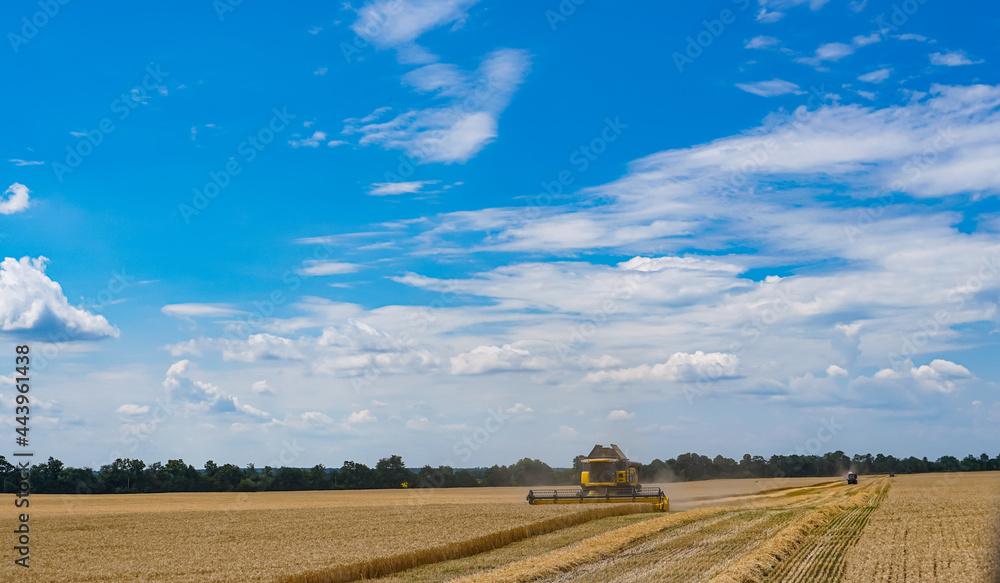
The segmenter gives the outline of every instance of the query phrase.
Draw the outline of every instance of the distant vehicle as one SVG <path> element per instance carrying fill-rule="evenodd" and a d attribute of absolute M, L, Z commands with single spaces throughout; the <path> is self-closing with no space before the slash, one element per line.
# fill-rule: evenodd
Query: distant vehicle
<path fill-rule="evenodd" d="M 858 484 L 857 475 L 852 472 L 847 474 L 847 484 Z"/>
<path fill-rule="evenodd" d="M 895 476 L 894 472 L 890 472 L 889 477 L 891 478 L 895 477 Z"/>

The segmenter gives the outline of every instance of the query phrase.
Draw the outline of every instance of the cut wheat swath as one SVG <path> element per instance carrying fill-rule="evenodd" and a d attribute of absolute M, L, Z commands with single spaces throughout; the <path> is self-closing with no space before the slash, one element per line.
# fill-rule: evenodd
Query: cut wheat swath
<path fill-rule="evenodd" d="M 400 554 L 384 556 L 297 574 L 281 579 L 282 583 L 339 583 L 380 577 L 415 567 L 437 562 L 464 557 L 500 547 L 526 538 L 600 518 L 652 511 L 649 504 L 617 504 L 597 507 L 589 506 L 582 510 L 529 524 L 499 531 L 462 541 Z"/>

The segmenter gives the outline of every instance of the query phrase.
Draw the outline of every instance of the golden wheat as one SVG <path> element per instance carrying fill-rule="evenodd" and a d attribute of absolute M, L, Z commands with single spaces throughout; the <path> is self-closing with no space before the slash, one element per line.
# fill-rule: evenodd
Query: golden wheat
<path fill-rule="evenodd" d="M 930 582 L 993 583 L 999 579 L 998 564 L 1000 521 L 1000 472 L 961 474 L 932 474 L 895 477 L 888 498 L 873 515 L 858 544 L 847 554 L 847 572 L 845 580 L 849 583 L 893 582 L 902 581 L 919 583 Z"/>
<path fill-rule="evenodd" d="M 0 581 L 184 582 L 279 581 L 297 574 L 311 573 L 313 580 L 347 580 L 485 550 L 528 536 L 599 517 L 650 509 L 650 505 L 568 506 L 528 506 L 523 488 L 477 489 L 437 491 L 271 492 L 242 494 L 200 493 L 108 496 L 32 496 L 30 509 L 32 534 L 31 570 L 14 567 L 12 560 L 0 563 Z M 0 498 L 1 506 L 14 507 L 11 495 Z"/>

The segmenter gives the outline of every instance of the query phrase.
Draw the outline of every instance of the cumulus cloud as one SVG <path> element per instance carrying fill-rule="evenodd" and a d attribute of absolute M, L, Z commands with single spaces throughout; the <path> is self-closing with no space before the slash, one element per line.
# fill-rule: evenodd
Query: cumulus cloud
<path fill-rule="evenodd" d="M 698 351 L 692 354 L 681 352 L 674 353 L 665 363 L 652 365 L 644 364 L 637 367 L 587 373 L 586 380 L 592 382 L 633 382 L 662 380 L 667 381 L 690 382 L 702 380 L 712 381 L 735 376 L 739 361 L 737 356 L 725 353 L 706 353 Z"/>
<path fill-rule="evenodd" d="M 333 423 L 333 419 L 324 413 L 315 411 L 308 411 L 300 414 L 300 418 L 303 422 L 308 423 L 330 424 Z"/>
<path fill-rule="evenodd" d="M 931 53 L 929 56 L 930 60 L 933 65 L 946 66 L 950 67 L 970 65 L 983 63 L 983 60 L 973 61 L 963 52 L 957 51 L 943 53 L 939 52 Z"/>
<path fill-rule="evenodd" d="M 347 423 L 352 425 L 357 424 L 375 422 L 378 418 L 367 409 L 365 409 L 360 411 L 351 413 L 347 419 Z"/>
<path fill-rule="evenodd" d="M 251 384 L 251 391 L 257 394 L 261 395 L 270 394 L 274 394 L 272 387 L 268 384 L 266 380 L 261 380 L 255 382 Z"/>
<path fill-rule="evenodd" d="M 432 426 L 427 417 L 418 417 L 406 421 L 403 428 L 415 431 L 428 431 Z"/>
<path fill-rule="evenodd" d="M 245 415 L 250 417 L 263 418 L 269 417 L 267 413 L 250 405 L 242 403 L 238 398 L 224 391 L 216 385 L 191 378 L 189 371 L 192 365 L 189 360 L 181 360 L 170 366 L 162 384 L 168 395 L 169 402 L 176 401 L 182 403 L 187 411 L 217 414 L 225 414 L 229 413 Z"/>
<path fill-rule="evenodd" d="M 500 49 L 488 55 L 475 72 L 463 71 L 454 65 L 439 63 L 424 66 L 405 74 L 403 81 L 419 92 L 435 94 L 444 105 L 406 111 L 387 121 L 348 123 L 344 130 L 345 134 L 361 134 L 360 145 L 374 144 L 390 149 L 402 149 L 409 155 L 424 162 L 464 162 L 476 155 L 497 136 L 498 119 L 523 81 L 528 69 L 530 60 L 526 51 L 512 49 Z"/>
<path fill-rule="evenodd" d="M 827 376 L 832 378 L 839 377 L 845 377 L 849 375 L 848 371 L 841 367 L 837 365 L 831 365 L 827 367 L 826 372 Z"/>
<path fill-rule="evenodd" d="M 3 196 L 0 196 L 0 214 L 7 215 L 14 214 L 26 210 L 30 204 L 29 199 L 30 190 L 25 185 L 18 183 L 14 183 L 6 189 Z"/>
<path fill-rule="evenodd" d="M 299 345 L 296 341 L 276 335 L 266 333 L 250 334 L 246 340 L 230 339 L 221 339 L 223 361 L 258 362 L 264 360 L 301 360 L 305 358 Z"/>
<path fill-rule="evenodd" d="M 306 147 L 316 148 L 328 139 L 326 132 L 320 131 L 315 131 L 310 137 L 297 140 L 289 140 L 289 143 L 293 148 Z"/>
<path fill-rule="evenodd" d="M 953 362 L 941 359 L 936 359 L 931 361 L 929 365 L 916 366 L 909 360 L 901 362 L 896 368 L 880 370 L 871 377 L 871 381 L 875 383 L 882 381 L 911 382 L 921 389 L 943 393 L 951 393 L 957 390 L 961 382 L 975 378 L 973 374 L 966 368 Z"/>
<path fill-rule="evenodd" d="M 462 375 L 480 374 L 489 372 L 517 370 L 529 370 L 541 368 L 537 359 L 533 359 L 530 351 L 508 344 L 501 346 L 479 346 L 468 352 L 451 357 L 451 374 Z"/>
<path fill-rule="evenodd" d="M 752 83 L 737 83 L 736 86 L 742 90 L 750 93 L 764 97 L 769 97 L 790 94 L 804 94 L 797 84 L 776 78 L 771 80 Z"/>
<path fill-rule="evenodd" d="M 623 410 L 612 410 L 607 416 L 607 420 L 612 421 L 620 421 L 634 419 L 636 413 Z"/>
<path fill-rule="evenodd" d="M 97 315 L 69 305 L 60 285 L 52 280 L 45 273 L 48 258 L 40 256 L 36 259 L 24 257 L 19 260 L 7 257 L 0 264 L 0 332 L 32 333 L 38 336 L 57 338 L 61 341 L 70 340 L 92 340 L 119 336 L 118 329 L 110 325 L 104 316 Z"/>

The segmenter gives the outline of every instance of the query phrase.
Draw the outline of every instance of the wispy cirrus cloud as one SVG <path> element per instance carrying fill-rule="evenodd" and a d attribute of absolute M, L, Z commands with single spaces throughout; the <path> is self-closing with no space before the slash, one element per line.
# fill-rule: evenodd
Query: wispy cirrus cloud
<path fill-rule="evenodd" d="M 859 76 L 858 79 L 865 82 L 874 83 L 880 83 L 886 80 L 891 75 L 892 70 L 888 68 L 882 68 Z"/>
<path fill-rule="evenodd" d="M 453 30 L 461 27 L 468 17 L 467 10 L 478 2 L 478 0 L 377 0 L 368 2 L 357 11 L 357 20 L 350 26 L 353 31 L 381 49 L 394 49 L 398 51 L 400 61 L 406 63 L 426 63 L 436 61 L 437 57 L 415 43 L 416 39 L 432 29 L 451 24 Z"/>
<path fill-rule="evenodd" d="M 311 260 L 304 262 L 303 266 L 299 271 L 300 275 L 313 276 L 320 276 L 346 274 L 355 272 L 359 269 L 358 265 L 352 263 L 321 260 Z"/>
<path fill-rule="evenodd" d="M 749 93 L 764 97 L 770 97 L 791 94 L 795 94 L 799 95 L 804 93 L 797 84 L 776 78 L 771 80 L 752 83 L 737 83 L 736 87 Z"/>
<path fill-rule="evenodd" d="M 369 122 L 346 120 L 345 134 L 361 134 L 360 145 L 374 144 L 389 149 L 402 149 L 409 155 L 423 162 L 464 162 L 476 155 L 497 136 L 498 119 L 525 78 L 530 64 L 530 57 L 525 50 L 501 49 L 488 54 L 476 71 L 464 71 L 454 65 L 438 63 L 421 67 L 406 74 L 402 81 L 418 92 L 432 94 L 439 100 L 444 99 L 446 104 L 406 111 L 389 120 Z"/>
<path fill-rule="evenodd" d="M 427 180 L 425 181 L 415 181 L 399 182 L 377 183 L 372 184 L 367 193 L 373 196 L 382 196 L 404 194 L 412 194 L 420 192 L 423 187 L 434 184 L 438 184 L 440 180 Z"/>
<path fill-rule="evenodd" d="M 778 45 L 781 41 L 779 39 L 770 36 L 760 35 L 753 38 L 745 42 L 744 47 L 748 49 L 760 49 L 767 48 Z"/>

